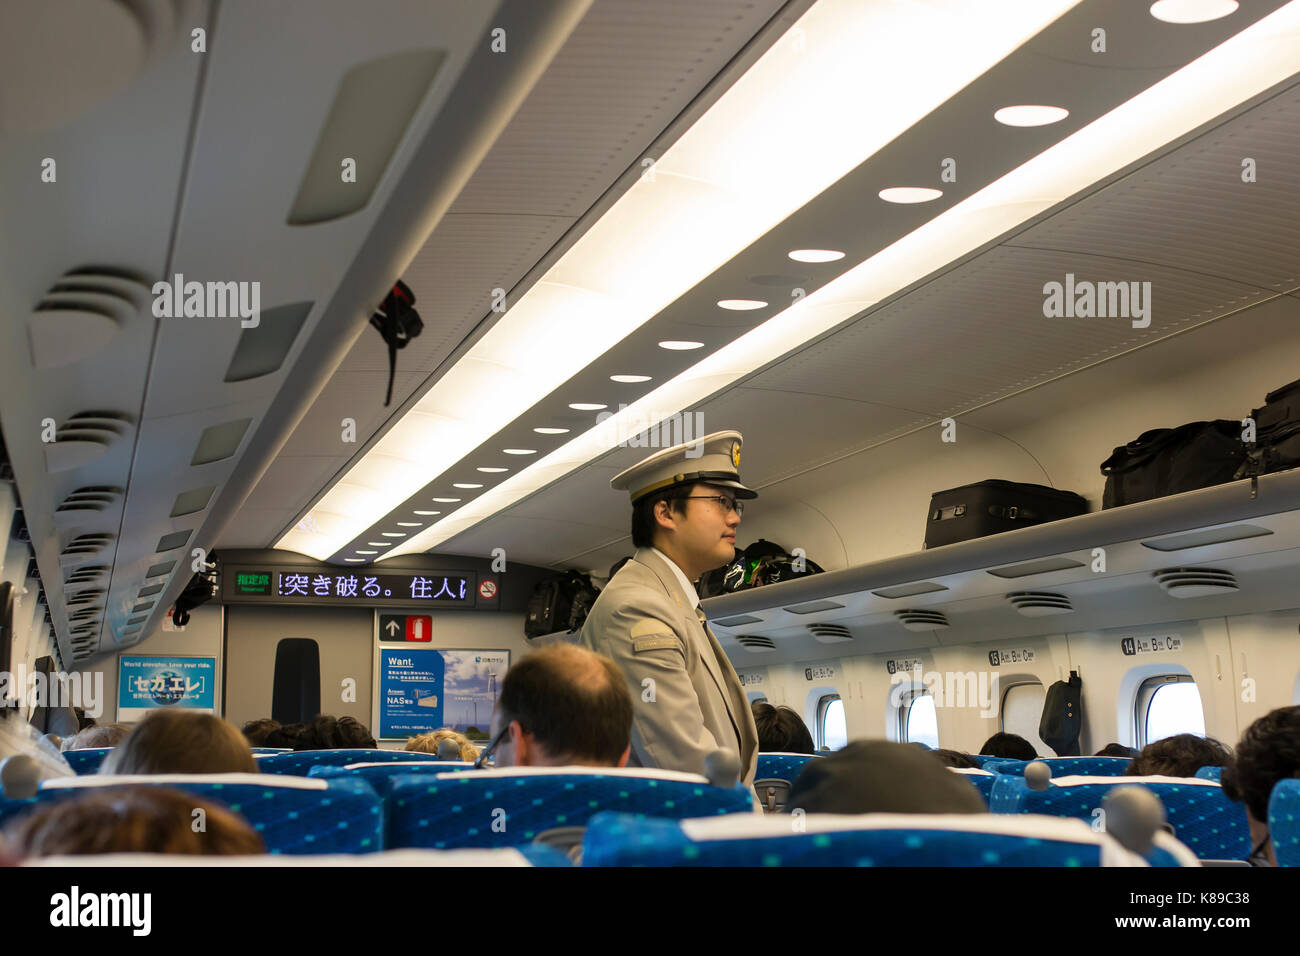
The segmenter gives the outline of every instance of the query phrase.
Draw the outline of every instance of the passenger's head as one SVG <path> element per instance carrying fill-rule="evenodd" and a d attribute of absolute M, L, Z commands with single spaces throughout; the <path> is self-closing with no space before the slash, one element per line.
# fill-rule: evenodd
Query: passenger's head
<path fill-rule="evenodd" d="M 987 812 L 984 802 L 970 782 L 950 772 L 930 753 L 911 746 L 884 741 L 855 741 L 829 756 L 809 761 L 793 784 L 787 806 L 811 813 L 919 813 L 926 814 Z"/>
<path fill-rule="evenodd" d="M 223 807 L 195 796 L 163 787 L 146 786 L 92 790 L 74 798 L 45 805 L 15 821 L 4 833 L 10 850 L 24 857 L 118 853 L 161 853 L 197 855 L 253 855 L 267 852 L 261 838 L 246 822 Z M 204 826 L 195 830 L 195 810 L 203 810 Z"/>
<path fill-rule="evenodd" d="M 1120 757 L 1130 759 L 1136 757 L 1138 752 L 1134 749 L 1117 743 L 1110 743 L 1095 754 L 1095 756 L 1108 757 Z"/>
<path fill-rule="evenodd" d="M 242 731 L 251 746 L 261 747 L 266 746 L 265 742 L 269 734 L 281 728 L 281 723 L 269 718 L 263 718 L 257 720 L 249 721 L 244 724 Z"/>
<path fill-rule="evenodd" d="M 936 749 L 930 753 L 945 766 L 952 768 L 979 769 L 979 765 L 968 755 L 952 749 Z"/>
<path fill-rule="evenodd" d="M 1221 781 L 1224 792 L 1230 799 L 1244 804 L 1251 823 L 1252 833 L 1257 841 L 1267 834 L 1268 806 L 1273 788 L 1279 781 L 1300 776 L 1300 705 L 1276 709 L 1253 722 L 1241 737 L 1234 754 L 1223 771 Z"/>
<path fill-rule="evenodd" d="M 564 765 L 625 766 L 629 754 L 633 704 L 624 674 L 611 659 L 573 645 L 559 644 L 529 654 L 507 670 L 492 722 L 493 740 L 498 740 L 495 753 L 497 766 L 560 766 Z"/>
<path fill-rule="evenodd" d="M 409 738 L 404 749 L 409 752 L 417 752 L 435 755 L 439 754 L 439 746 L 443 740 L 453 740 L 458 748 L 458 759 L 462 761 L 476 761 L 481 751 L 463 734 L 446 728 L 426 733 Z"/>
<path fill-rule="evenodd" d="M 633 507 L 632 534 L 636 547 L 656 547 L 689 566 L 682 569 L 690 577 L 723 566 L 734 559 L 737 532 L 741 519 L 736 509 L 737 489 L 700 483 L 680 485 L 641 498 Z M 726 509 L 718 503 L 719 496 L 727 502 Z"/>
<path fill-rule="evenodd" d="M 810 732 L 800 716 L 791 708 L 783 706 L 774 706 L 763 701 L 751 705 L 758 734 L 759 752 L 780 752 L 812 754 L 816 751 Z"/>
<path fill-rule="evenodd" d="M 980 755 L 1025 760 L 1033 760 L 1037 758 L 1037 754 L 1032 745 L 1024 738 L 1011 733 L 999 732 L 987 739 L 980 750 Z"/>
<path fill-rule="evenodd" d="M 112 724 L 91 726 L 82 730 L 65 742 L 63 747 L 64 751 L 114 747 L 126 737 L 130 729 L 124 724 Z"/>
<path fill-rule="evenodd" d="M 290 723 L 269 732 L 264 739 L 261 746 L 268 748 L 293 749 L 295 743 L 307 728 L 306 724 L 298 723 Z"/>
<path fill-rule="evenodd" d="M 104 775 L 135 774 L 259 772 L 246 739 L 234 726 L 210 714 L 177 709 L 158 709 L 150 712 L 106 757 L 99 772 Z"/>
<path fill-rule="evenodd" d="M 375 749 L 377 744 L 367 727 L 356 719 L 348 716 L 337 718 L 326 715 L 318 715 L 292 743 L 294 751 L 346 749 Z"/>
<path fill-rule="evenodd" d="M 1224 766 L 1230 758 L 1229 752 L 1216 739 L 1190 734 L 1179 734 L 1158 740 L 1147 745 L 1130 763 L 1126 771 L 1127 775 L 1148 776 L 1155 775 L 1191 777 L 1203 766 Z"/>

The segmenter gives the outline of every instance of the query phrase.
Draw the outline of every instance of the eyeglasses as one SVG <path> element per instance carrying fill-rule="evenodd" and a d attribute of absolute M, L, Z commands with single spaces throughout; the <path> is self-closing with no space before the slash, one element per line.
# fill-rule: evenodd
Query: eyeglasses
<path fill-rule="evenodd" d="M 509 733 L 510 722 L 506 722 L 502 729 L 481 753 L 473 765 L 474 769 L 481 769 L 487 766 L 495 766 L 495 761 L 494 754 L 500 744 Z"/>
<path fill-rule="evenodd" d="M 745 506 L 743 502 L 732 498 L 726 495 L 710 495 L 708 496 L 684 496 L 685 500 L 693 499 L 710 500 L 716 502 L 723 511 L 726 514 L 734 510 L 738 517 L 743 516 Z"/>

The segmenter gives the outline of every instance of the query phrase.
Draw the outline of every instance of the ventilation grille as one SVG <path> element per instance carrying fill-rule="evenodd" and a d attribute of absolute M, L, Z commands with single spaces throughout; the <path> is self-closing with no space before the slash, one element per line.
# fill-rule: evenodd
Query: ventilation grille
<path fill-rule="evenodd" d="M 73 539 L 64 549 L 61 554 L 61 562 L 68 563 L 76 563 L 98 555 L 114 540 L 114 535 L 107 533 L 93 533 L 80 535 Z"/>
<path fill-rule="evenodd" d="M 65 498 L 54 513 L 55 525 L 62 526 L 75 525 L 96 514 L 104 512 L 118 502 L 121 496 L 121 489 L 108 486 L 87 486 L 74 491 Z"/>
<path fill-rule="evenodd" d="M 105 581 L 108 567 L 100 565 L 91 565 L 76 569 L 67 575 L 64 584 L 65 590 L 69 590 L 88 587 Z"/>
<path fill-rule="evenodd" d="M 773 641 L 768 637 L 752 635 L 740 635 L 735 638 L 743 647 L 752 652 L 770 652 L 776 649 Z"/>
<path fill-rule="evenodd" d="M 814 623 L 807 626 L 809 630 L 817 641 L 823 643 L 837 643 L 850 641 L 853 639 L 848 627 L 838 624 Z"/>
<path fill-rule="evenodd" d="M 911 631 L 929 631 L 948 627 L 949 623 L 945 615 L 938 611 L 917 609 L 905 609 L 894 612 L 905 628 Z"/>
<path fill-rule="evenodd" d="M 1173 568 L 1153 572 L 1153 576 L 1162 588 L 1171 596 L 1177 598 L 1192 598 L 1230 593 L 1240 590 L 1235 577 L 1230 571 L 1207 568 Z"/>
<path fill-rule="evenodd" d="M 1037 591 L 1026 591 L 1007 594 L 1006 599 L 1022 616 L 1035 617 L 1071 613 L 1074 609 L 1068 597 L 1053 592 Z"/>
<path fill-rule="evenodd" d="M 76 592 L 67 599 L 67 606 L 71 608 L 103 601 L 106 595 L 106 589 L 102 588 L 84 588 Z"/>
<path fill-rule="evenodd" d="M 47 471 L 54 473 L 66 471 L 81 467 L 99 458 L 120 438 L 125 435 L 131 424 L 130 418 L 122 413 L 107 411 L 84 411 L 72 416 L 55 430 L 55 441 L 44 444 Z"/>

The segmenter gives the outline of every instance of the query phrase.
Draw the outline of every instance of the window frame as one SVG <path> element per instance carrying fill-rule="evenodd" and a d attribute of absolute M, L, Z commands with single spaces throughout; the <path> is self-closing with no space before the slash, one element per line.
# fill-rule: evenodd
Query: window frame
<path fill-rule="evenodd" d="M 842 702 L 843 698 L 839 693 L 825 694 L 818 699 L 816 710 L 816 722 L 815 743 L 816 749 L 821 750 L 830 749 L 826 746 L 825 733 L 825 718 L 831 704 L 837 701 Z M 846 744 L 847 742 L 847 719 L 845 723 L 846 729 Z"/>
<path fill-rule="evenodd" d="M 933 701 L 933 696 L 927 687 L 910 687 L 900 694 L 897 717 L 898 723 L 896 736 L 899 743 L 911 743 L 908 733 L 911 709 L 916 700 L 925 697 L 930 697 Z M 937 708 L 936 706 L 936 743 L 938 743 Z"/>
<path fill-rule="evenodd" d="M 1168 673 L 1146 677 L 1139 685 L 1134 698 L 1134 720 L 1136 735 L 1136 748 L 1141 751 L 1148 743 L 1147 736 L 1147 728 L 1150 707 L 1160 689 L 1170 684 L 1189 683 L 1196 685 L 1196 681 L 1190 674 L 1180 673 Z M 1204 703 L 1202 699 L 1202 714 L 1204 714 Z"/>

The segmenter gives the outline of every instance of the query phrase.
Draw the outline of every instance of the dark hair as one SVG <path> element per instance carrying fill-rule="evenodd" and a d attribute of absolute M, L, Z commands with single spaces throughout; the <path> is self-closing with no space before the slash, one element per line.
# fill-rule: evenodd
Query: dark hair
<path fill-rule="evenodd" d="M 654 533 L 658 525 L 654 514 L 656 503 L 663 501 L 669 502 L 669 511 L 685 515 L 687 503 L 685 499 L 691 495 L 695 484 L 682 484 L 653 493 L 639 500 L 633 505 L 632 526 L 632 535 L 633 545 L 638 548 L 652 547 L 654 543 Z"/>
<path fill-rule="evenodd" d="M 210 714 L 171 709 L 152 710 L 106 757 L 99 771 L 101 775 L 135 774 L 259 772 L 246 739 L 234 726 Z"/>
<path fill-rule="evenodd" d="M 987 739 L 980 750 L 980 755 L 1026 760 L 1033 760 L 1037 758 L 1037 754 L 1032 745 L 1024 738 L 1014 734 L 999 732 Z"/>
<path fill-rule="evenodd" d="M 967 781 L 946 769 L 929 754 L 909 745 L 876 740 L 868 741 L 858 740 L 829 756 L 808 761 L 792 785 L 786 805 L 812 813 L 862 814 L 867 813 L 983 813 L 988 811 L 977 790 Z"/>
<path fill-rule="evenodd" d="M 337 718 L 327 715 L 319 715 L 295 739 L 292 746 L 295 751 L 346 749 L 377 749 L 377 743 L 367 727 L 351 716 Z"/>
<path fill-rule="evenodd" d="M 615 766 L 629 745 L 633 714 L 633 704 L 627 681 L 617 664 L 607 657 L 573 645 L 557 644 L 529 654 L 507 670 L 499 700 L 501 728 L 517 720 L 523 731 L 531 734 L 552 760 L 588 760 L 599 765 Z"/>
<path fill-rule="evenodd" d="M 267 734 L 261 746 L 269 748 L 292 749 L 296 741 L 306 729 L 306 725 L 301 723 L 292 723 L 283 725 Z"/>
<path fill-rule="evenodd" d="M 1127 775 L 1147 776 L 1156 775 L 1191 777 L 1203 766 L 1222 766 L 1231 758 L 1228 750 L 1215 739 L 1184 733 L 1160 739 L 1147 745 L 1130 763 L 1126 771 Z"/>
<path fill-rule="evenodd" d="M 265 746 L 265 741 L 268 735 L 281 728 L 281 724 L 270 717 L 246 722 L 242 728 L 242 732 L 249 742 L 250 746 Z"/>
<path fill-rule="evenodd" d="M 948 767 L 975 769 L 979 769 L 979 765 L 966 754 L 950 749 L 937 749 L 931 752 L 941 763 Z"/>
<path fill-rule="evenodd" d="M 26 857 L 120 853 L 159 853 L 200 855 L 253 855 L 267 852 L 262 840 L 247 822 L 220 805 L 201 798 L 164 787 L 146 786 L 92 790 L 74 798 L 44 805 L 14 822 L 4 834 L 13 850 Z M 194 830 L 194 810 L 203 810 L 204 827 Z"/>
<path fill-rule="evenodd" d="M 759 751 L 813 754 L 815 750 L 813 739 L 805 723 L 793 709 L 783 706 L 775 706 L 765 702 L 756 702 L 751 706 L 758 734 Z"/>
<path fill-rule="evenodd" d="M 1137 756 L 1137 751 L 1133 748 L 1122 745 L 1118 743 L 1109 743 L 1094 755 L 1104 757 L 1119 757 L 1132 759 Z"/>
<path fill-rule="evenodd" d="M 1246 730 L 1222 774 L 1221 783 L 1224 792 L 1231 799 L 1245 804 L 1251 815 L 1260 822 L 1267 822 L 1269 798 L 1275 785 L 1281 780 L 1300 776 L 1300 706 L 1291 706 L 1276 709 L 1253 722 Z"/>

